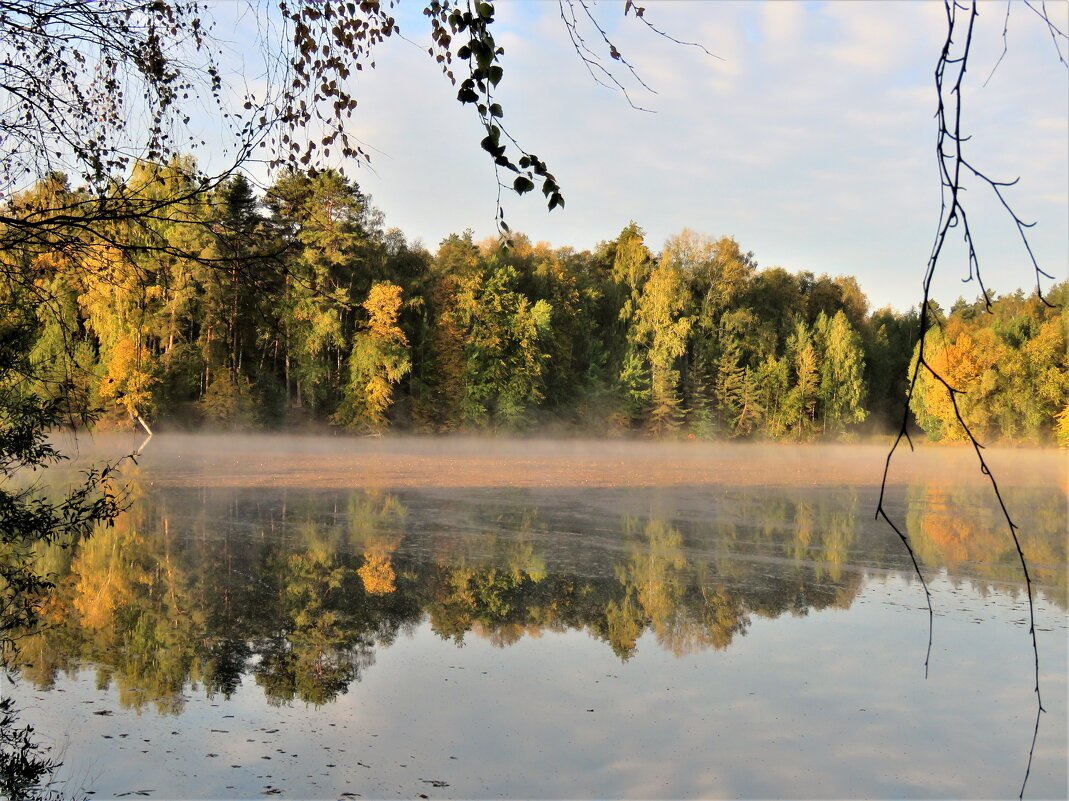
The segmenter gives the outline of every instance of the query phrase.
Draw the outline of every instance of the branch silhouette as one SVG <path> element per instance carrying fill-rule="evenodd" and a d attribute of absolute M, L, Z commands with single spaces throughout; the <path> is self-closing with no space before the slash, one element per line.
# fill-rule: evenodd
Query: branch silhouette
<path fill-rule="evenodd" d="M 978 10 L 975 0 L 968 4 L 952 0 L 945 0 L 947 31 L 934 74 L 938 100 L 936 150 L 941 187 L 941 203 L 939 223 L 924 277 L 920 329 L 916 360 L 912 367 L 901 426 L 887 457 L 875 517 L 884 519 L 905 545 L 925 592 L 929 613 L 929 640 L 924 672 L 927 678 L 932 639 L 933 619 L 931 595 L 908 537 L 886 512 L 885 501 L 888 474 L 896 451 L 903 440 L 914 449 L 908 430 L 909 412 L 920 374 L 925 373 L 947 392 L 957 421 L 976 453 L 981 473 L 988 478 L 1015 546 L 1025 580 L 1029 611 L 1029 629 L 1034 660 L 1036 716 L 1026 769 L 1018 797 L 1023 798 L 1032 765 L 1043 707 L 1039 679 L 1039 658 L 1032 581 L 1018 535 L 1019 528 L 1012 518 L 996 479 L 983 454 L 984 448 L 962 415 L 957 398 L 965 391 L 955 386 L 926 358 L 926 334 L 936 320 L 930 302 L 931 284 L 949 235 L 955 229 L 960 230 L 968 252 L 968 275 L 963 281 L 977 280 L 983 294 L 987 311 L 991 312 L 991 297 L 983 283 L 980 264 L 963 199 L 963 173 L 973 176 L 993 192 L 1017 228 L 1035 271 L 1037 297 L 1048 306 L 1052 306 L 1043 295 L 1042 278 L 1054 278 L 1040 267 L 1026 233 L 1036 223 L 1027 223 L 1014 211 L 1002 190 L 1018 181 L 1000 181 L 990 178 L 966 159 L 963 146 L 970 138 L 962 134 L 963 82 L 966 75 Z M 1045 20 L 1052 35 L 1061 34 L 1042 10 L 1028 6 Z M 963 44 L 955 49 L 955 34 L 963 35 Z"/>

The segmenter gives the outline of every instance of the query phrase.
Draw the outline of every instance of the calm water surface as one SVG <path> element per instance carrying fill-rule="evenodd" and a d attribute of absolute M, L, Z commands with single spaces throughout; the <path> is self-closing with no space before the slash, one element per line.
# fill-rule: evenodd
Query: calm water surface
<path fill-rule="evenodd" d="M 929 678 L 923 675 L 929 628 L 924 595 L 898 537 L 872 519 L 878 490 L 868 481 L 815 480 L 733 484 L 730 480 L 591 486 L 452 486 L 437 480 L 425 486 L 316 488 L 314 480 L 198 481 L 180 461 L 147 450 L 139 468 L 126 468 L 133 506 L 115 525 L 72 550 L 49 550 L 40 558 L 60 582 L 46 631 L 24 641 L 20 682 L 12 689 L 26 721 L 61 754 L 64 790 L 113 797 L 136 793 L 165 798 L 337 797 L 1016 797 L 1024 774 L 1034 724 L 1033 658 L 1017 557 L 982 487 L 957 485 L 954 475 L 895 486 L 889 505 L 908 530 L 931 588 L 936 615 Z M 1006 488 L 1036 581 L 1044 714 L 1026 797 L 1066 798 L 1066 493 L 1037 475 Z"/>

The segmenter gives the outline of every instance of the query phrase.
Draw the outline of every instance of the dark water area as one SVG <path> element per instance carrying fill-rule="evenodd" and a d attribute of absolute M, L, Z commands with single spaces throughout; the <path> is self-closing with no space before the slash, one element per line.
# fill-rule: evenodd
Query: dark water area
<path fill-rule="evenodd" d="M 195 480 L 168 458 L 125 468 L 131 506 L 121 519 L 74 548 L 42 551 L 39 565 L 57 578 L 58 591 L 45 610 L 46 629 L 23 640 L 18 682 L 4 689 L 64 763 L 56 777 L 65 793 L 168 798 L 593 797 L 1016 797 L 1024 775 L 1036 712 L 1028 606 L 1015 549 L 984 487 L 926 478 L 895 485 L 888 508 L 905 525 L 932 592 L 935 617 L 929 676 L 924 678 L 929 614 L 909 556 L 893 532 L 872 518 L 879 490 L 869 481 L 706 481 L 570 487 L 495 479 L 495 486 L 452 486 L 443 480 L 392 486 L 314 487 L 314 482 Z M 1065 489 L 1023 477 L 1006 487 L 1035 583 L 1044 714 L 1026 798 L 1066 798 L 1067 545 Z"/>

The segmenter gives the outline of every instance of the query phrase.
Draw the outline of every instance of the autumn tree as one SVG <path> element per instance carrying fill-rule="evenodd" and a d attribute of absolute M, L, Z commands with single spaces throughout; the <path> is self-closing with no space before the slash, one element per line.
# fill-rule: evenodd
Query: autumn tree
<path fill-rule="evenodd" d="M 1048 307 L 1037 301 L 1011 295 L 995 304 L 992 315 L 983 314 L 983 301 L 956 304 L 942 327 L 930 329 L 926 339 L 931 366 L 960 394 L 954 399 L 946 392 L 945 385 L 926 372 L 918 376 L 911 407 L 921 428 L 933 440 L 960 441 L 968 437 L 961 420 L 978 436 L 1010 438 L 1036 441 L 1048 438 L 1058 425 L 1058 416 L 1065 407 L 1069 381 L 1066 359 L 1064 307 Z M 1052 288 L 1050 296 L 1061 299 L 1067 286 L 1063 283 Z M 920 344 L 913 355 L 915 366 Z"/>
<path fill-rule="evenodd" d="M 634 311 L 628 338 L 641 354 L 644 365 L 649 371 L 649 425 L 654 432 L 663 433 L 678 427 L 682 421 L 680 378 L 678 363 L 685 353 L 694 318 L 692 311 L 692 299 L 681 267 L 672 260 L 661 260 L 643 286 Z"/>
<path fill-rule="evenodd" d="M 397 324 L 402 301 L 402 289 L 397 285 L 381 282 L 373 285 L 362 305 L 368 316 L 364 329 L 355 335 L 349 361 L 350 377 L 347 394 L 335 418 L 338 422 L 352 426 L 366 425 L 377 430 L 386 426 L 388 412 L 393 402 L 394 388 L 411 370 L 411 361 L 408 350 L 408 340 Z"/>

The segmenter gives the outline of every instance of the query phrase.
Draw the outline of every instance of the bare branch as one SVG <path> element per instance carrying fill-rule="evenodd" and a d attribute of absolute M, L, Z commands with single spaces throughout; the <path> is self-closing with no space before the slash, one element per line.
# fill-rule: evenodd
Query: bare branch
<path fill-rule="evenodd" d="M 1008 51 L 1008 29 L 1010 13 L 1012 5 L 1011 0 L 1007 0 L 1006 13 L 1002 35 L 1003 43 L 1003 49 L 998 59 L 993 67 L 988 77 L 984 82 L 983 87 L 986 87 L 997 70 Z"/>
<path fill-rule="evenodd" d="M 906 535 L 889 519 L 884 504 L 887 479 L 892 459 L 901 440 L 908 439 L 909 412 L 921 372 L 930 377 L 946 391 L 953 407 L 956 420 L 976 452 L 981 473 L 988 477 L 1003 514 L 1008 532 L 1015 545 L 1025 580 L 1029 609 L 1031 643 L 1034 657 L 1037 709 L 1032 744 L 1020 793 L 1022 798 L 1029 776 L 1043 707 L 1040 693 L 1039 660 L 1032 581 L 1017 532 L 994 475 L 983 456 L 983 447 L 963 417 L 957 399 L 962 390 L 952 386 L 926 357 L 927 334 L 932 326 L 931 285 L 949 232 L 960 226 L 968 251 L 969 280 L 976 276 L 990 311 L 990 297 L 982 282 L 979 263 L 963 199 L 964 190 L 962 171 L 966 171 L 990 187 L 1017 226 L 1037 274 L 1037 291 L 1042 299 L 1039 277 L 1049 275 L 1039 268 L 1024 230 L 1030 226 L 1012 210 L 1001 190 L 1015 183 L 994 181 L 972 166 L 963 155 L 963 144 L 969 139 L 961 134 L 962 85 L 967 70 L 975 23 L 978 13 L 975 1 L 968 6 L 953 0 L 945 0 L 947 32 L 934 73 L 937 96 L 937 125 L 936 152 L 941 191 L 941 207 L 938 227 L 924 277 L 920 333 L 915 361 L 912 368 L 901 428 L 888 454 L 876 514 L 887 522 L 914 556 Z M 964 40 L 959 52 L 954 51 L 955 34 L 963 34 Z M 966 21 L 959 18 L 958 11 L 968 12 Z M 919 566 L 914 558 L 915 569 L 920 576 Z"/>
<path fill-rule="evenodd" d="M 1062 52 L 1061 47 L 1058 41 L 1059 38 L 1069 40 L 1069 35 L 1059 29 L 1052 21 L 1046 8 L 1046 1 L 1042 0 L 1040 9 L 1037 9 L 1030 0 L 1024 0 L 1024 4 L 1040 18 L 1046 26 L 1049 32 L 1060 62 L 1064 66 L 1069 68 L 1069 62 L 1066 57 Z"/>
<path fill-rule="evenodd" d="M 727 61 L 723 57 L 713 53 L 700 43 L 677 39 L 663 30 L 656 27 L 647 19 L 644 13 L 645 9 L 636 7 L 636 17 L 642 21 L 647 27 L 659 36 L 669 41 L 682 46 L 694 47 L 701 50 L 707 55 L 721 61 Z M 625 6 L 625 16 L 633 4 L 629 0 L 627 6 Z"/>

